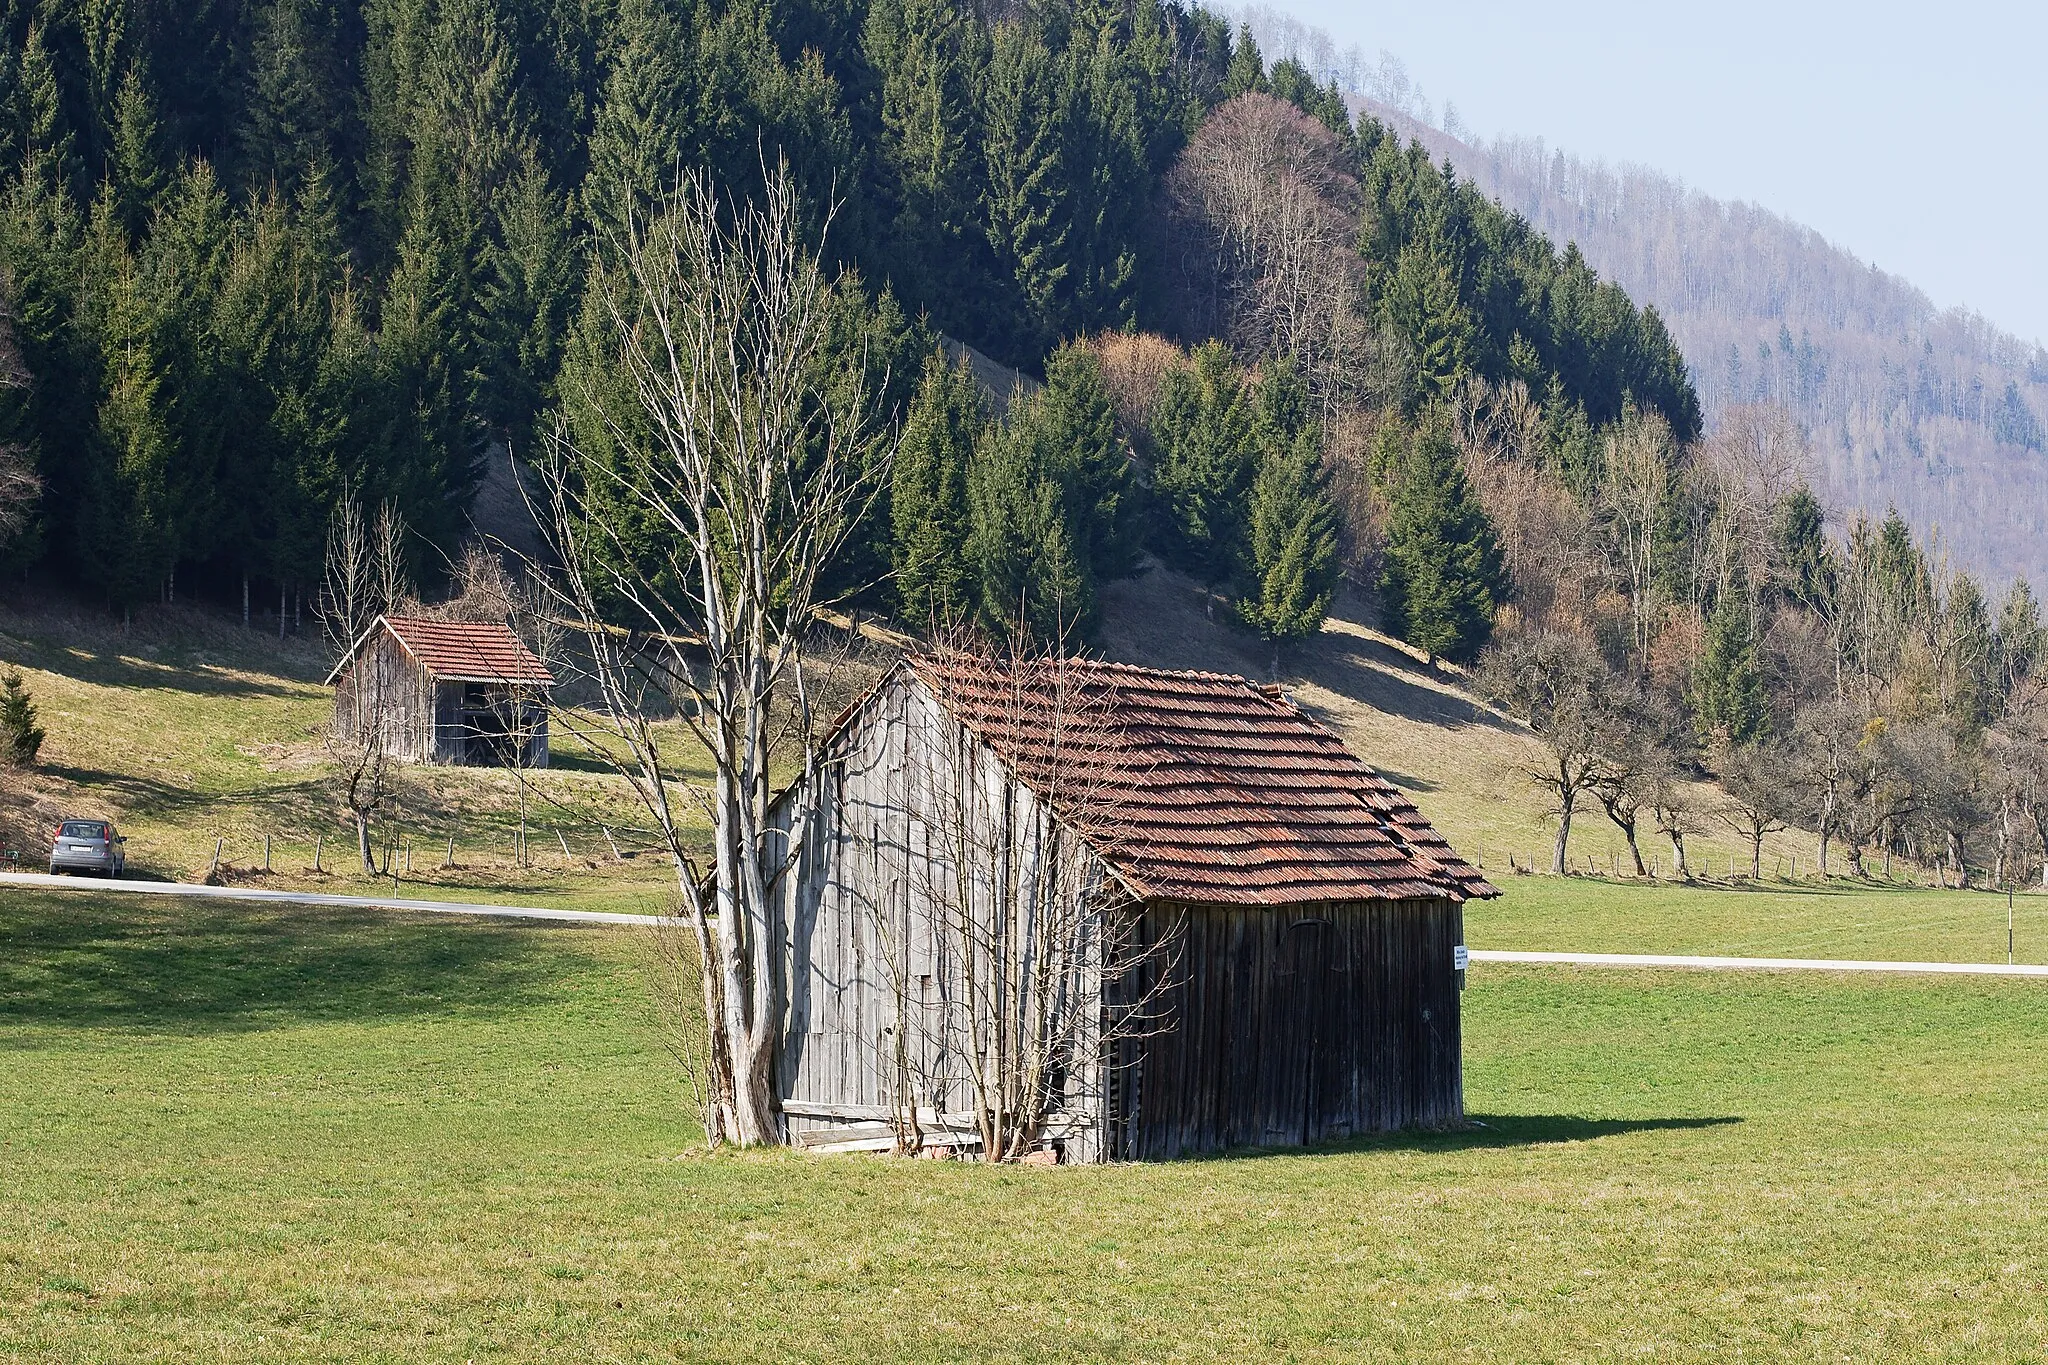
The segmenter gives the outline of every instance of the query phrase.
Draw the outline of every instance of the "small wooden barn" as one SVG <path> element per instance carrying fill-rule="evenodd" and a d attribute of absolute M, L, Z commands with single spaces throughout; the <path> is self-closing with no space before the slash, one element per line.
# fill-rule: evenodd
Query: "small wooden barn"
<path fill-rule="evenodd" d="M 409 616 L 380 616 L 350 648 L 326 680 L 335 690 L 335 724 L 347 733 L 375 740 L 388 754 L 412 762 L 454 765 L 546 767 L 549 749 L 547 700 L 554 681 L 548 670 L 507 625 L 495 622 L 461 622 Z"/>
<path fill-rule="evenodd" d="M 945 1010 L 980 1011 L 964 958 L 991 952 L 949 935 L 928 902 L 962 885 L 978 919 L 1004 925 L 1004 945 L 1051 936 L 1066 897 L 1115 900 L 1131 931 L 1080 948 L 1095 955 L 1071 989 L 1102 1026 L 1078 1031 L 1058 1067 L 1061 1104 L 1042 1132 L 1067 1161 L 1164 1158 L 1241 1146 L 1292 1146 L 1345 1135 L 1462 1123 L 1460 1004 L 1464 901 L 1497 894 L 1396 790 L 1280 690 L 1229 676 L 1070 662 L 1059 686 L 1086 693 L 1086 774 L 1061 776 L 1051 751 L 1075 707 L 1042 695 L 1044 676 L 1017 683 L 1013 666 L 920 657 L 898 665 L 828 730 L 808 802 L 786 794 L 771 817 L 797 843 L 782 898 L 788 1007 L 776 1083 L 792 1142 L 811 1147 L 884 1147 L 908 1110 L 943 1141 L 973 1146 L 967 1031 L 936 1026 Z M 972 842 L 947 834 L 973 825 L 998 831 L 980 844 L 981 871 L 946 870 Z M 1078 870 L 1036 877 L 1063 845 L 1080 847 Z M 1113 1009 L 1143 997 L 1142 1027 L 1110 1028 Z"/>

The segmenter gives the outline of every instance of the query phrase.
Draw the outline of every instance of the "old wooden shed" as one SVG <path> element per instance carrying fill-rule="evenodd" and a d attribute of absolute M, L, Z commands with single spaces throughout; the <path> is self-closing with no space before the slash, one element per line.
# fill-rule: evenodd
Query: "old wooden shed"
<path fill-rule="evenodd" d="M 546 767 L 549 748 L 547 701 L 554 681 L 546 667 L 505 623 L 459 622 L 412 616 L 380 616 L 349 649 L 326 680 L 335 690 L 335 724 L 345 732 L 375 742 L 391 755 L 412 762 L 458 765 Z"/>
<path fill-rule="evenodd" d="M 1068 1161 L 1163 1158 L 1240 1146 L 1273 1146 L 1462 1121 L 1459 955 L 1464 901 L 1497 894 L 1403 797 L 1282 691 L 1235 677 L 1086 662 L 1066 664 L 1059 686 L 1084 692 L 1086 776 L 1060 776 L 1054 750 L 1077 708 L 1043 696 L 1044 676 L 1018 683 L 1013 666 L 921 657 L 899 664 L 827 731 L 812 787 L 793 789 L 771 816 L 796 843 L 782 897 L 788 1013 L 776 1080 L 792 1141 L 808 1146 L 886 1146 L 907 1109 L 944 1140 L 971 1147 L 970 1031 L 934 1026 L 948 1010 L 983 1014 L 961 959 L 991 952 L 949 935 L 928 902 L 963 884 L 979 918 L 1006 924 L 1004 944 L 1046 937 L 1067 899 L 1097 897 L 1117 902 L 1130 932 L 1096 943 L 1072 993 L 1105 1018 L 1118 1002 L 1145 1001 L 1142 1028 L 1079 1028 L 1058 1067 L 1061 1101 L 1043 1133 Z M 979 845 L 984 871 L 958 875 L 969 840 L 947 834 L 977 823 L 998 831 Z M 1016 870 L 1052 864 L 1061 846 L 1081 849 L 1079 870 L 1030 882 Z"/>

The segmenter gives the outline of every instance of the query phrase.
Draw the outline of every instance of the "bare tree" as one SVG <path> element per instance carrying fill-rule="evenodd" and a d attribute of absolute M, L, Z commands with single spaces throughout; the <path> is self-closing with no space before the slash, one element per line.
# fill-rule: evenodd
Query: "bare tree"
<path fill-rule="evenodd" d="M 807 847 L 808 809 L 786 835 L 770 828 L 771 770 L 785 744 L 802 747 L 803 792 L 816 792 L 813 697 L 804 651 L 820 574 L 863 509 L 884 461 L 861 357 L 828 374 L 830 290 L 817 253 L 803 242 L 798 187 L 785 164 L 767 169 L 760 199 L 728 202 L 704 174 L 687 174 L 653 219 L 630 218 L 593 285 L 633 398 L 622 408 L 603 392 L 583 394 L 612 435 L 616 454 L 583 449 L 556 427 L 539 509 L 561 572 L 550 581 L 556 610 L 580 639 L 595 706 L 556 715 L 629 780 L 676 865 L 684 915 L 697 942 L 709 1039 L 708 1078 L 719 1135 L 743 1146 L 777 1141 L 782 1133 L 771 1081 L 784 1004 L 776 962 L 774 891 Z M 702 861 L 685 826 L 689 807 L 711 824 L 711 856 Z M 656 532 L 630 546 L 618 527 L 622 510 Z M 679 747 L 649 710 L 675 715 L 687 737 Z M 682 769 L 708 756 L 711 783 L 688 783 Z"/>
<path fill-rule="evenodd" d="M 1676 773 L 1669 773 L 1657 784 L 1650 797 L 1649 806 L 1656 829 L 1667 839 L 1672 850 L 1674 869 L 1680 878 L 1690 881 L 1693 876 L 1689 865 L 1686 838 L 1707 832 L 1706 811 L 1693 793 Z"/>
<path fill-rule="evenodd" d="M 2005 713 L 1985 737 L 1985 756 L 2000 808 L 2000 875 L 2009 883 L 2018 879 L 2014 871 L 2019 843 L 2013 823 L 2022 819 L 2041 863 L 2040 879 L 2043 889 L 2048 891 L 2048 685 L 2030 675 L 2022 678 L 2008 694 Z"/>
<path fill-rule="evenodd" d="M 400 699 L 405 693 L 395 675 L 392 657 L 380 650 L 366 650 L 341 678 L 337 712 L 324 732 L 324 743 L 333 766 L 335 792 L 353 820 L 361 870 L 367 874 L 376 873 L 373 821 L 400 797 L 402 761 L 393 752 L 403 743 L 402 731 L 406 723 Z"/>
<path fill-rule="evenodd" d="M 568 632 L 549 595 L 527 576 L 510 571 L 503 557 L 481 542 L 471 540 L 451 568 L 457 595 L 432 611 L 445 619 L 504 624 L 551 673 L 565 671 L 564 647 Z M 520 866 L 527 865 L 529 797 L 535 786 L 533 772 L 545 764 L 544 744 L 549 733 L 547 700 L 533 687 L 510 685 L 488 692 L 488 705 L 494 724 L 504 736 L 517 791 L 519 816 L 515 855 Z"/>
<path fill-rule="evenodd" d="M 322 587 L 318 607 L 328 647 L 339 659 L 371 628 L 378 616 L 400 609 L 414 597 L 403 546 L 408 532 L 402 515 L 388 501 L 379 508 L 374 520 L 367 518 L 357 493 L 345 485 L 330 516 L 326 540 Z"/>
<path fill-rule="evenodd" d="M 1818 842 L 1817 861 L 1820 876 L 1828 876 L 1830 842 L 1844 828 L 1844 821 L 1856 795 L 1861 769 L 1860 753 L 1866 720 L 1859 708 L 1829 698 L 1800 709 L 1795 719 L 1792 754 L 1806 809 L 1813 817 Z"/>
<path fill-rule="evenodd" d="M 1556 876 L 1565 873 L 1571 822 L 1581 797 L 1591 793 L 1613 741 L 1613 691 L 1607 666 L 1590 644 L 1576 636 L 1546 631 L 1524 631 L 1497 644 L 1481 660 L 1477 682 L 1483 696 L 1529 728 L 1543 748 L 1543 758 L 1518 769 L 1551 797 L 1551 814 L 1558 821 L 1551 868 Z"/>
<path fill-rule="evenodd" d="M 1626 584 L 1630 600 L 1634 651 L 1638 667 L 1646 671 L 1659 611 L 1657 545 L 1676 445 L 1670 426 L 1658 413 L 1635 414 L 1609 431 L 1602 453 L 1598 503 L 1621 582 Z"/>
<path fill-rule="evenodd" d="M 1223 335 L 1248 354 L 1276 353 L 1292 357 L 1331 415 L 1361 371 L 1371 338 L 1363 313 L 1362 266 L 1355 248 L 1362 197 L 1335 133 L 1292 105 L 1264 94 L 1245 93 L 1219 107 L 1192 138 L 1166 179 L 1166 195 L 1192 335 Z"/>
<path fill-rule="evenodd" d="M 876 928 L 900 1013 L 895 1064 L 912 1085 L 908 1109 L 914 1118 L 920 1099 L 938 1107 L 949 1084 L 963 1082 L 987 1160 L 1011 1160 L 1034 1150 L 1059 1112 L 1083 1096 L 1101 1099 L 1118 1044 L 1152 1029 L 1152 1007 L 1178 936 L 1139 943 L 1142 907 L 1109 869 L 1127 826 L 1125 804 L 1131 778 L 1103 676 L 1063 653 L 1035 654 L 1017 640 L 1001 658 L 955 644 L 926 655 L 920 666 L 961 713 L 912 728 L 904 769 L 905 800 L 924 845 L 908 851 L 908 894 L 900 904 L 874 906 Z"/>
<path fill-rule="evenodd" d="M 1672 777 L 1679 749 L 1677 720 L 1661 697 L 1639 684 L 1630 686 L 1612 678 L 1606 685 L 1613 690 L 1600 710 L 1602 719 L 1594 734 L 1598 755 L 1589 789 L 1605 813 L 1626 840 L 1636 877 L 1649 875 L 1637 840 L 1641 812 L 1653 803 Z"/>
<path fill-rule="evenodd" d="M 1750 852 L 1751 878 L 1760 879 L 1762 875 L 1762 846 L 1768 835 L 1785 830 L 1799 797 L 1783 751 L 1766 741 L 1731 747 L 1720 755 L 1716 764 L 1727 801 L 1715 810 L 1716 817 L 1743 840 Z"/>

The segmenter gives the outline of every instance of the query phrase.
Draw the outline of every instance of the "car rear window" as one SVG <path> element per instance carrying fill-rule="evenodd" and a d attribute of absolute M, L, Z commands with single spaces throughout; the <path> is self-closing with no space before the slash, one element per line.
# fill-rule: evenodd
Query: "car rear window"
<path fill-rule="evenodd" d="M 99 823 L 73 821 L 64 823 L 60 830 L 60 836 L 79 839 L 97 839 L 105 837 L 105 826 Z"/>

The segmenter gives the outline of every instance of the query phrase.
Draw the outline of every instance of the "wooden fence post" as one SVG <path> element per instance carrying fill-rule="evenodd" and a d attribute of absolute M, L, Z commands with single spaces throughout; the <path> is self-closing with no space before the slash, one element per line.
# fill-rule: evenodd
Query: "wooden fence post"
<path fill-rule="evenodd" d="M 571 859 L 572 855 L 558 826 L 555 830 L 563 853 L 565 860 Z"/>
<path fill-rule="evenodd" d="M 313 869 L 318 875 L 322 870 L 321 865 L 322 843 L 325 834 L 316 833 L 315 859 Z"/>
<path fill-rule="evenodd" d="M 215 851 L 207 879 L 210 883 L 218 874 L 224 845 L 224 838 L 217 838 Z"/>
<path fill-rule="evenodd" d="M 454 864 L 455 840 L 453 834 L 448 837 L 446 854 L 443 865 L 443 869 L 452 869 Z"/>
<path fill-rule="evenodd" d="M 272 835 L 266 832 L 264 839 L 264 870 L 267 875 L 272 869 Z"/>

